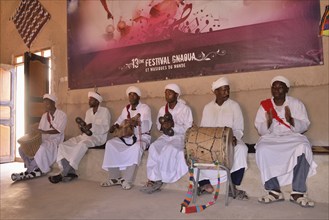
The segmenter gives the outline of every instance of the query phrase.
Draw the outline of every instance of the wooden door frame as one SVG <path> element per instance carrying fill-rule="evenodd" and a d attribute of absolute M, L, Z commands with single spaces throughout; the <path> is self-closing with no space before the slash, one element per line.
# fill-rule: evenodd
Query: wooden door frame
<path fill-rule="evenodd" d="M 49 67 L 49 58 L 39 56 L 30 52 L 25 52 L 24 55 L 24 67 L 25 87 L 25 109 L 24 113 L 25 117 L 25 131 L 28 131 L 30 125 L 34 123 L 38 123 L 40 121 L 41 117 L 31 117 L 30 110 L 29 106 L 31 102 L 35 102 L 42 103 L 43 101 L 42 97 L 31 97 L 30 92 L 30 83 L 29 85 L 30 79 L 30 62 L 33 61 L 38 61 L 45 65 Z M 46 93 L 49 93 L 49 80 L 47 75 L 46 86 Z"/>

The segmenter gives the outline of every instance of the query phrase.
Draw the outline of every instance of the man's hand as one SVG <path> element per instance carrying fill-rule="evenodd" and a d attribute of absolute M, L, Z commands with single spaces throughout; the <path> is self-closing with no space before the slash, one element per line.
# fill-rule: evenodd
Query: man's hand
<path fill-rule="evenodd" d="M 289 106 L 286 106 L 285 109 L 285 117 L 287 122 L 290 122 L 288 123 L 294 127 L 294 119 L 291 115 L 291 112 Z"/>
<path fill-rule="evenodd" d="M 113 124 L 115 125 L 112 125 L 109 131 L 111 133 L 113 133 L 118 127 L 119 129 L 119 125 L 117 124 Z"/>
<path fill-rule="evenodd" d="M 88 130 L 90 130 L 92 128 L 92 124 L 90 123 L 88 124 L 84 127 Z"/>
<path fill-rule="evenodd" d="M 173 127 L 173 121 L 165 121 L 162 125 L 161 127 L 164 129 L 168 129 Z"/>

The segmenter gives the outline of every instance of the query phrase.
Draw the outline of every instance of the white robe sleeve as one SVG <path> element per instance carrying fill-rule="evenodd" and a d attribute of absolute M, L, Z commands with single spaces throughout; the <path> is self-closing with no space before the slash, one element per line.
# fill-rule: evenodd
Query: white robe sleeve
<path fill-rule="evenodd" d="M 233 114 L 233 127 L 232 125 L 233 135 L 239 140 L 241 140 L 243 136 L 244 124 L 244 120 L 240 106 L 236 103 L 232 108 Z"/>
<path fill-rule="evenodd" d="M 173 115 L 174 121 L 174 125 L 173 129 L 176 135 L 177 134 L 185 134 L 186 130 L 192 126 L 193 122 L 193 118 L 191 109 L 187 106 L 183 106 L 185 107 L 176 115 Z"/>
<path fill-rule="evenodd" d="M 271 126 L 269 130 L 267 126 L 267 124 L 266 113 L 262 106 L 260 106 L 257 112 L 255 120 L 255 126 L 260 136 L 262 136 L 266 134 L 270 133 Z M 273 126 L 273 123 L 272 124 Z"/>
<path fill-rule="evenodd" d="M 294 128 L 292 125 L 291 129 L 293 132 L 297 133 L 301 133 L 306 132 L 310 124 L 310 121 L 309 121 L 307 112 L 304 104 L 300 101 L 296 99 L 295 100 L 290 107 L 290 103 L 288 104 L 291 111 L 292 116 L 294 119 Z"/>

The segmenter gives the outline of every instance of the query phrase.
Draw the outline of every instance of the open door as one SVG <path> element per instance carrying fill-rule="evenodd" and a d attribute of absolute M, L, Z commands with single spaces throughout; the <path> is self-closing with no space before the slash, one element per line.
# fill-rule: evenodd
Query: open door
<path fill-rule="evenodd" d="M 15 113 L 14 115 L 15 108 L 13 95 L 14 93 L 14 80 L 15 74 L 13 66 L 1 64 L 0 67 L 0 163 L 9 162 L 14 161 L 15 156 L 14 139 L 15 141 L 14 129 Z"/>
<path fill-rule="evenodd" d="M 24 55 L 24 63 L 25 69 L 24 67 L 25 81 L 25 131 L 28 131 L 31 124 L 39 123 L 39 122 L 44 111 L 43 100 L 43 96 L 45 93 L 49 93 L 49 58 L 42 57 L 27 51 Z"/>

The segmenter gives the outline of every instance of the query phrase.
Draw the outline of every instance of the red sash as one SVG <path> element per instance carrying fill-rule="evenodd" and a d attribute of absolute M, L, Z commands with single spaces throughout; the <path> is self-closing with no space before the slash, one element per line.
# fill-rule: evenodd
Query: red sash
<path fill-rule="evenodd" d="M 290 125 L 287 124 L 280 118 L 275 110 L 273 105 L 271 99 L 268 99 L 261 101 L 261 105 L 268 114 L 270 111 L 270 109 L 272 109 L 272 113 L 273 117 L 274 118 L 281 124 L 282 124 L 290 129 L 291 128 Z"/>
<path fill-rule="evenodd" d="M 130 105 L 129 103 L 126 107 L 127 113 L 127 119 L 130 119 L 131 117 L 129 110 L 130 106 Z"/>
<path fill-rule="evenodd" d="M 169 113 L 168 104 L 169 103 L 166 103 L 165 108 L 165 114 Z"/>
<path fill-rule="evenodd" d="M 48 112 L 47 113 L 47 121 L 49 122 L 50 126 L 50 128 L 53 128 L 53 126 L 51 122 L 51 116 L 53 121 L 54 120 L 54 116 L 52 115 Z"/>

